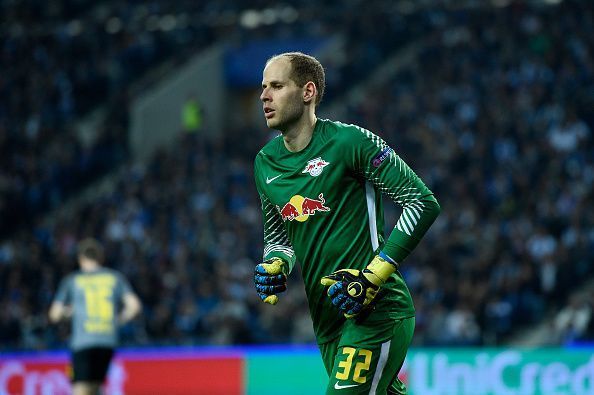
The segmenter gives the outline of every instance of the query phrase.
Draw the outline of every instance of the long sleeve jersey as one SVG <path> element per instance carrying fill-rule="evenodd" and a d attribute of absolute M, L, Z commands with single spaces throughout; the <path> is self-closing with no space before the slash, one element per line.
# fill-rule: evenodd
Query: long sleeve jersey
<path fill-rule="evenodd" d="M 401 262 L 413 250 L 439 213 L 440 208 L 433 194 L 403 160 L 377 135 L 360 127 L 327 120 L 318 119 L 310 143 L 300 152 L 288 152 L 281 136 L 274 138 L 263 147 L 254 159 L 255 180 L 262 206 L 264 229 L 264 259 L 279 257 L 287 261 L 291 271 L 296 262 L 300 264 L 317 342 L 323 344 L 339 336 L 344 319 L 330 301 L 320 283 L 320 278 L 341 268 L 363 269 L 380 250 L 396 261 Z M 410 293 L 400 272 L 396 271 L 383 287 L 384 295 L 377 303 L 376 310 L 392 318 L 405 318 L 415 315 Z M 388 238 L 384 234 L 384 217 L 381 196 L 383 192 L 402 208 L 402 213 Z"/>

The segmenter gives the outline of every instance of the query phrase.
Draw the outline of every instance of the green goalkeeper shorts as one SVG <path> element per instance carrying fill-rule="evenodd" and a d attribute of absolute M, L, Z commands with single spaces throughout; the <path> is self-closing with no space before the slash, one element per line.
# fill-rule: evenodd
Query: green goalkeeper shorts
<path fill-rule="evenodd" d="M 329 376 L 329 382 L 327 387 L 326 394 L 346 395 L 363 394 L 381 395 L 390 394 L 406 394 L 406 388 L 397 376 L 404 362 L 408 348 L 412 340 L 415 324 L 414 317 L 396 320 L 383 317 L 380 321 L 372 315 L 360 324 L 351 319 L 345 322 L 341 336 L 333 341 L 320 345 L 323 361 Z"/>

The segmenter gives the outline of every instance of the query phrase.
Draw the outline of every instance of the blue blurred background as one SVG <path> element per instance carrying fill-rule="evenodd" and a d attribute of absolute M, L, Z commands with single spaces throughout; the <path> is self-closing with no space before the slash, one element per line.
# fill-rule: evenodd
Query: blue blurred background
<path fill-rule="evenodd" d="M 48 326 L 47 310 L 61 277 L 76 268 L 75 245 L 80 238 L 94 235 L 106 245 L 108 265 L 126 274 L 145 305 L 142 318 L 123 328 L 122 341 L 126 347 L 279 344 L 313 344 L 314 337 L 298 270 L 291 275 L 288 291 L 275 308 L 261 303 L 253 289 L 251 272 L 262 256 L 262 230 L 259 202 L 252 178 L 252 159 L 269 137 L 258 99 L 262 68 L 269 55 L 295 49 L 316 55 L 327 68 L 327 93 L 319 111 L 320 116 L 360 124 L 385 138 L 435 192 L 443 212 L 420 245 L 402 267 L 418 309 L 414 347 L 471 346 L 571 346 L 587 344 L 594 339 L 592 304 L 594 300 L 594 191 L 594 5 L 590 0 L 390 1 L 304 1 L 273 4 L 264 1 L 62 0 L 1 0 L 0 9 L 0 351 L 61 349 L 66 346 L 69 326 Z M 400 210 L 391 203 L 386 205 L 388 227 L 394 226 Z"/>

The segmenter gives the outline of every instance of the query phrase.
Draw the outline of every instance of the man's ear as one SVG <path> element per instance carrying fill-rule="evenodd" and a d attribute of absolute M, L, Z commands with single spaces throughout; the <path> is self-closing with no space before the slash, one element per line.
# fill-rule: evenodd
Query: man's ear
<path fill-rule="evenodd" d="M 313 103 L 317 94 L 317 88 L 313 82 L 309 80 L 305 85 L 303 89 L 303 99 L 305 104 Z"/>

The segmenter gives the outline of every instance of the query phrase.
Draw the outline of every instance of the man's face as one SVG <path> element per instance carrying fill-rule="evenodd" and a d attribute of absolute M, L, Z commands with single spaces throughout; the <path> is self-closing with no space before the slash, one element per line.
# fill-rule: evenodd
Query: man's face
<path fill-rule="evenodd" d="M 287 130 L 299 120 L 305 111 L 305 105 L 303 99 L 303 88 L 296 85 L 294 81 L 289 78 L 292 67 L 288 58 L 282 57 L 274 60 L 267 64 L 263 72 L 262 91 L 260 98 L 262 100 L 264 113 L 268 127 L 283 132 Z"/>

